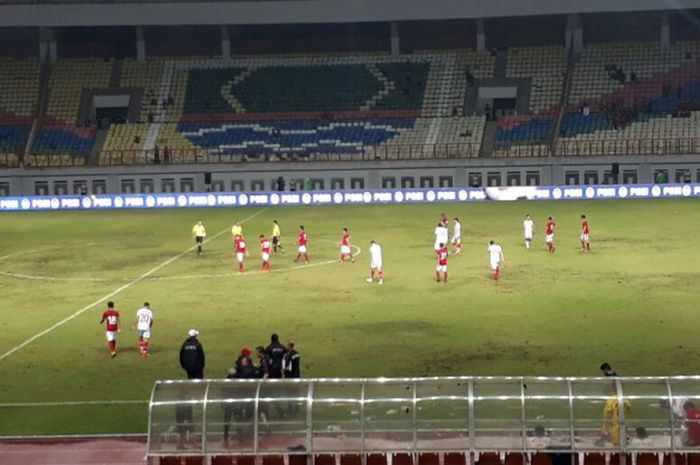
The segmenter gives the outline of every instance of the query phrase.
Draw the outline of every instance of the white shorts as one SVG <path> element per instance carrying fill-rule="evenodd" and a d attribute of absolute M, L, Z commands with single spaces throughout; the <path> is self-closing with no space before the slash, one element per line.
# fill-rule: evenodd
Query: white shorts
<path fill-rule="evenodd" d="M 436 267 L 436 271 L 439 272 L 447 272 L 448 270 L 448 269 L 447 265 L 437 265 Z"/>
<path fill-rule="evenodd" d="M 440 250 L 441 246 L 439 245 L 442 243 L 436 242 L 435 242 L 434 246 L 434 250 Z"/>
<path fill-rule="evenodd" d="M 498 270 L 500 265 L 500 261 L 492 261 L 490 262 L 491 268 L 493 271 Z"/>
<path fill-rule="evenodd" d="M 106 331 L 106 337 L 108 342 L 115 341 L 117 338 L 118 331 Z"/>
<path fill-rule="evenodd" d="M 548 243 L 552 243 L 554 240 L 554 234 L 549 234 L 545 236 L 545 242 Z"/>
<path fill-rule="evenodd" d="M 236 255 L 237 260 L 240 264 L 241 263 L 244 261 L 245 257 L 245 253 L 239 252 L 237 252 Z"/>
<path fill-rule="evenodd" d="M 524 236 L 525 240 L 530 241 L 532 240 L 532 235 L 531 233 L 529 234 L 525 234 Z"/>
<path fill-rule="evenodd" d="M 262 254 L 261 252 L 262 259 L 264 262 L 268 262 L 270 258 L 270 254 L 268 253 L 263 252 Z"/>
<path fill-rule="evenodd" d="M 582 233 L 579 240 L 587 242 L 589 241 L 589 234 L 585 233 Z"/>
<path fill-rule="evenodd" d="M 150 339 L 150 330 L 139 330 L 138 332 L 139 338 L 148 339 Z"/>
<path fill-rule="evenodd" d="M 370 268 L 376 270 L 381 271 L 382 269 L 382 265 L 383 265 L 381 260 L 376 260 L 378 261 L 372 260 L 370 264 Z"/>
<path fill-rule="evenodd" d="M 305 245 L 302 245 L 298 246 L 298 252 L 301 253 L 306 253 L 307 251 L 307 247 Z"/>
<path fill-rule="evenodd" d="M 461 244 L 461 236 L 453 236 L 452 241 L 451 239 L 452 244 L 456 245 Z"/>
<path fill-rule="evenodd" d="M 341 245 L 340 249 L 340 253 L 343 254 L 351 254 L 351 250 L 350 246 L 346 245 Z"/>

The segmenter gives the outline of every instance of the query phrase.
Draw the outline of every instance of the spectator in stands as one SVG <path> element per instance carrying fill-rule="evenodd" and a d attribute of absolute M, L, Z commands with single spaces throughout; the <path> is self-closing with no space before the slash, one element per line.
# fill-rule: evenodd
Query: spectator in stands
<path fill-rule="evenodd" d="M 169 164 L 170 162 L 170 150 L 166 144 L 163 150 L 163 158 L 164 164 Z"/>
<path fill-rule="evenodd" d="M 280 176 L 276 179 L 277 191 L 281 192 L 285 190 L 285 187 L 286 183 L 284 177 Z"/>
<path fill-rule="evenodd" d="M 616 371 L 612 369 L 611 365 L 609 363 L 605 362 L 600 367 L 600 369 L 603 373 L 605 377 L 618 377 L 618 375 Z"/>
<path fill-rule="evenodd" d="M 204 379 L 205 357 L 204 350 L 202 345 L 198 339 L 199 332 L 195 329 L 191 329 L 188 333 L 188 337 L 181 347 L 180 354 L 180 365 L 186 372 L 189 379 Z"/>
<path fill-rule="evenodd" d="M 160 150 L 158 146 L 156 145 L 155 144 L 154 151 L 154 164 L 160 164 Z"/>
<path fill-rule="evenodd" d="M 300 354 L 295 348 L 294 342 L 290 340 L 287 344 L 287 351 L 285 355 L 284 362 L 285 378 L 289 378 L 294 379 L 300 378 Z"/>
<path fill-rule="evenodd" d="M 283 363 L 285 355 L 287 351 L 286 347 L 279 342 L 279 336 L 276 334 L 272 334 L 270 343 L 265 350 L 265 352 L 269 365 L 270 378 L 283 378 Z"/>

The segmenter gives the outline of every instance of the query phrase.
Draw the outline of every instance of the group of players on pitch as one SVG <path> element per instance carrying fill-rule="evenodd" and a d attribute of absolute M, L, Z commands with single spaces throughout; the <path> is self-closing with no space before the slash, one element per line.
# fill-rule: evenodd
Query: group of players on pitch
<path fill-rule="evenodd" d="M 454 248 L 453 253 L 458 255 L 462 253 L 461 226 L 459 218 L 455 217 L 452 237 L 450 239 L 448 231 L 449 219 L 445 213 L 441 213 L 439 221 L 434 231 L 435 239 L 434 247 L 437 257 L 437 262 L 435 274 L 437 282 L 446 283 L 448 278 L 448 259 L 449 255 L 448 244 L 452 244 Z M 498 280 L 500 276 L 501 266 L 504 261 L 503 248 L 492 239 L 487 248 L 493 279 Z M 586 215 L 582 213 L 581 235 L 580 233 L 581 251 L 590 253 L 589 223 Z M 545 224 L 545 242 L 550 253 L 555 252 L 554 237 L 556 224 L 550 216 Z M 534 222 L 528 213 L 523 222 L 523 231 L 526 250 L 530 248 L 534 233 Z"/>
<path fill-rule="evenodd" d="M 435 238 L 434 249 L 437 256 L 437 262 L 435 274 L 437 282 L 447 283 L 448 277 L 448 259 L 450 252 L 448 248 L 450 244 L 454 247 L 452 253 L 458 255 L 462 253 L 461 224 L 458 217 L 454 217 L 453 236 L 449 235 L 449 219 L 443 211 L 434 232 Z M 263 234 L 259 235 L 259 240 L 262 262 L 261 271 L 271 272 L 270 253 L 285 252 L 281 242 L 281 230 L 277 221 L 273 220 L 271 240 Z M 379 284 L 383 284 L 384 277 L 383 268 L 382 247 L 375 241 L 371 241 L 369 248 L 370 258 L 370 271 L 366 281 L 371 284 L 377 277 Z M 239 273 L 244 273 L 244 260 L 250 256 L 244 236 L 241 223 L 237 222 L 232 228 L 234 251 L 238 264 Z M 491 239 L 487 251 L 494 280 L 498 280 L 504 259 L 503 248 Z M 298 251 L 294 262 L 298 262 L 303 258 L 305 263 L 309 265 L 308 244 L 308 237 L 303 225 L 300 225 L 297 237 Z M 350 236 L 347 228 L 343 228 L 340 246 L 340 263 L 348 259 L 354 264 L 355 260 L 350 243 Z M 554 237 L 556 224 L 550 216 L 545 224 L 545 242 L 551 254 L 555 251 Z M 581 214 L 582 222 L 580 239 L 582 252 L 590 252 L 589 225 L 586 215 Z M 206 229 L 201 220 L 192 229 L 198 255 L 202 254 L 202 248 L 206 235 Z M 523 222 L 523 230 L 526 250 L 530 248 L 534 232 L 534 222 L 528 213 Z"/>

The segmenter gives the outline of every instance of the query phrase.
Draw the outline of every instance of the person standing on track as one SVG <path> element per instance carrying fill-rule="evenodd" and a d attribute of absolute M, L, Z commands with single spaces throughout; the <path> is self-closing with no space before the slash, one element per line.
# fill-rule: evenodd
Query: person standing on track
<path fill-rule="evenodd" d="M 188 333 L 188 337 L 181 346 L 180 355 L 180 365 L 186 372 L 189 379 L 204 379 L 205 357 L 204 348 L 198 339 L 199 332 L 195 329 L 191 329 Z"/>

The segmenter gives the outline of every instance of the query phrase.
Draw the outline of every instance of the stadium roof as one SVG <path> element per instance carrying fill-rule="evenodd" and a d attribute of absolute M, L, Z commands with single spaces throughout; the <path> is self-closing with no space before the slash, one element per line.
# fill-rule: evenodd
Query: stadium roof
<path fill-rule="evenodd" d="M 436 0 L 428 2 L 423 0 L 292 0 L 288 1 L 166 2 L 159 0 L 147 0 L 103 3 L 86 0 L 66 0 L 65 4 L 48 3 L 44 0 L 1 0 L 0 5 L 0 27 L 35 26 L 44 27 L 79 26 L 175 25 L 207 25 L 332 23 L 457 19 L 603 12 L 655 11 L 700 8 L 700 0 L 590 0 L 583 2 L 576 0 L 531 0 L 516 2 L 512 0 Z"/>

